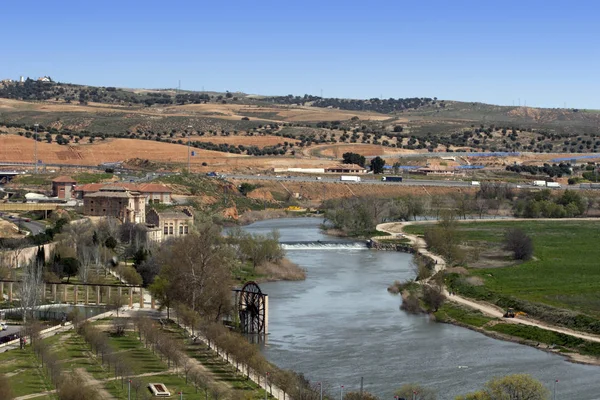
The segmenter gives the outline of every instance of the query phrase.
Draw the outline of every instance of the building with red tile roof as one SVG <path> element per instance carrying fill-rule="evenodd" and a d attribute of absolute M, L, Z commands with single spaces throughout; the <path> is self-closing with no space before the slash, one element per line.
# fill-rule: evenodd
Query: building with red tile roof
<path fill-rule="evenodd" d="M 103 183 L 96 183 L 80 185 L 77 185 L 74 190 L 76 198 L 84 199 L 86 195 L 100 191 L 106 186 L 115 185 L 122 187 L 130 191 L 140 192 L 145 198 L 147 203 L 153 203 L 172 204 L 172 190 L 168 187 L 162 184 L 150 183 L 139 184 L 129 183 L 118 183 L 111 184 Z"/>
<path fill-rule="evenodd" d="M 67 200 L 73 198 L 73 189 L 76 183 L 75 180 L 68 176 L 60 176 L 52 180 L 52 196 L 61 199 L 65 199 Z"/>

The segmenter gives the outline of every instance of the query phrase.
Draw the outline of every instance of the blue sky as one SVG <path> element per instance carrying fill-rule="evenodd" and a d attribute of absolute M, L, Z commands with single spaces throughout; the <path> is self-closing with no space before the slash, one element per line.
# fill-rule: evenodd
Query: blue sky
<path fill-rule="evenodd" d="M 322 89 L 325 97 L 431 97 L 509 105 L 521 103 L 533 106 L 556 107 L 600 108 L 600 23 L 600 3 L 571 1 L 396 1 L 146 1 L 6 1 L 1 4 L 0 35 L 4 38 L 0 55 L 0 78 L 49 75 L 58 81 L 107 86 L 157 88 L 176 87 L 180 79 L 182 89 L 232 91 L 262 94 L 320 94 Z"/>

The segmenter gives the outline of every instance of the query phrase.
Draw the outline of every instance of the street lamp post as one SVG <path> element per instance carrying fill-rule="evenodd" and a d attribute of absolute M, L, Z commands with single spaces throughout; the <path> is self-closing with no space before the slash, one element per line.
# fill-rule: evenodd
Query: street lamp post
<path fill-rule="evenodd" d="M 553 395 L 553 400 L 556 400 L 556 387 L 558 382 L 557 378 L 554 382 Z"/>
<path fill-rule="evenodd" d="M 187 144 L 188 150 L 188 173 L 191 173 L 191 169 L 190 168 L 191 164 L 190 157 L 190 143 L 192 128 L 193 128 L 190 124 L 188 127 L 188 134 L 187 132 L 188 140 Z"/>
<path fill-rule="evenodd" d="M 265 400 L 269 399 L 268 398 L 268 382 L 269 372 L 266 372 L 265 379 Z"/>
<path fill-rule="evenodd" d="M 128 400 L 132 399 L 131 398 L 130 393 L 131 395 L 131 390 L 130 392 L 131 386 L 131 379 L 129 379 L 128 382 Z"/>
<path fill-rule="evenodd" d="M 34 164 L 35 166 L 34 169 L 36 175 L 38 172 L 37 148 L 38 134 L 38 130 L 39 124 L 34 124 L 35 129 L 35 133 L 34 140 L 35 140 L 34 145 Z"/>
<path fill-rule="evenodd" d="M 343 400 L 343 391 L 344 387 L 345 386 L 341 385 L 340 390 L 340 400 Z"/>
<path fill-rule="evenodd" d="M 322 382 L 319 382 L 318 384 L 320 388 L 320 400 L 323 400 L 323 393 Z"/>

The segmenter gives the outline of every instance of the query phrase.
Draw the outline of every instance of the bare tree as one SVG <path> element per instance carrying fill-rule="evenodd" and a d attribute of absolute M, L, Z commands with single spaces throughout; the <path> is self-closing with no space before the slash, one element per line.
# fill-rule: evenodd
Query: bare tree
<path fill-rule="evenodd" d="M 195 364 L 194 363 L 189 357 L 183 357 L 182 361 L 181 362 L 181 366 L 183 370 L 185 377 L 186 385 L 188 382 L 188 378 Z"/>
<path fill-rule="evenodd" d="M 221 236 L 218 228 L 212 224 L 199 227 L 200 232 L 190 234 L 172 241 L 161 248 L 158 258 L 162 265 L 161 272 L 150 289 L 160 297 L 184 304 L 201 315 L 217 320 L 231 309 L 231 296 L 229 287 L 231 287 L 231 276 L 230 269 L 236 262 L 230 249 Z M 165 281 L 161 293 L 157 290 L 158 283 Z"/>
<path fill-rule="evenodd" d="M 117 293 L 116 295 L 112 296 L 110 300 L 109 306 L 114 309 L 115 309 L 117 313 L 117 317 L 119 317 L 119 313 L 121 308 L 130 302 L 126 295 L 120 295 L 120 297 Z"/>
<path fill-rule="evenodd" d="M 20 308 L 22 312 L 23 323 L 26 323 L 28 314 L 31 318 L 39 306 L 41 301 L 43 288 L 43 268 L 34 262 L 30 262 L 24 267 L 18 292 L 19 294 Z"/>
<path fill-rule="evenodd" d="M 100 394 L 95 388 L 85 385 L 84 379 L 77 374 L 70 373 L 72 374 L 67 374 L 61 377 L 57 390 L 58 398 L 62 400 L 77 400 L 84 399 L 95 400 L 100 399 Z"/>
<path fill-rule="evenodd" d="M 135 393 L 135 399 L 137 399 L 139 390 L 143 387 L 144 383 L 142 379 L 137 377 L 133 377 L 135 378 L 131 378 L 131 387 L 134 389 Z"/>
<path fill-rule="evenodd" d="M 443 292 L 441 287 L 437 285 L 424 285 L 422 289 L 423 291 L 423 301 L 428 308 L 428 312 L 437 312 L 438 310 L 443 304 L 446 298 Z"/>

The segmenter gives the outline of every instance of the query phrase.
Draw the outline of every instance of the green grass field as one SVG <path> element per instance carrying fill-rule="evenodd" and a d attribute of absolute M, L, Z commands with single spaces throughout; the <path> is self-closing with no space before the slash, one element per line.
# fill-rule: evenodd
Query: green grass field
<path fill-rule="evenodd" d="M 35 393 L 39 393 L 54 389 L 53 385 L 45 375 L 40 363 L 36 358 L 30 346 L 23 350 L 13 350 L 6 352 L 0 354 L 0 374 L 7 374 L 8 380 L 15 396 L 22 396 Z M 56 398 L 50 396 L 49 398 Z"/>
<path fill-rule="evenodd" d="M 111 179 L 114 175 L 111 173 L 79 173 L 81 174 L 74 175 L 73 178 L 78 184 L 101 183 L 100 182 Z"/>
<path fill-rule="evenodd" d="M 517 222 L 493 222 L 459 223 L 457 228 L 460 241 L 466 245 L 483 249 L 494 247 L 501 247 L 506 230 L 510 228 L 518 228 L 524 230 L 534 241 L 534 259 L 507 267 L 483 269 L 469 269 L 470 274 L 480 277 L 484 283 L 484 289 L 504 295 L 512 296 L 532 302 L 543 303 L 557 307 L 570 309 L 600 317 L 600 269 L 597 264 L 600 257 L 600 228 L 595 221 L 532 221 Z M 422 234 L 427 227 L 423 225 L 413 225 L 406 228 L 407 233 Z"/>
<path fill-rule="evenodd" d="M 145 391 L 149 383 L 157 382 L 164 383 L 173 394 L 183 392 L 186 399 L 213 399 L 217 394 L 212 389 L 207 393 L 194 387 L 191 382 L 186 383 L 182 369 L 169 369 L 167 363 L 139 340 L 135 332 L 128 330 L 124 336 L 108 335 L 112 322 L 109 318 L 93 323 L 107 333 L 111 347 L 128 363 L 126 377 L 115 377 L 113 368 L 109 368 L 101 362 L 102 354 L 96 354 L 80 335 L 72 331 L 57 334 L 43 340 L 60 361 L 61 369 L 67 374 L 76 372 L 87 381 L 96 385 L 118 399 L 127 399 L 127 381 L 130 377 L 140 382 L 136 390 Z M 191 357 L 197 360 L 212 373 L 212 378 L 222 389 L 231 388 L 233 397 L 249 399 L 263 399 L 265 395 L 264 391 L 229 364 L 224 361 L 202 343 L 193 344 L 186 340 L 186 335 L 182 329 L 172 323 L 166 331 L 181 342 L 183 350 Z M 9 382 L 16 396 L 22 396 L 49 391 L 55 389 L 45 371 L 41 367 L 41 363 L 29 346 L 24 350 L 14 350 L 0 354 L 0 373 L 8 374 Z M 35 397 L 45 399 L 56 399 L 56 394 L 49 394 L 44 397 Z M 136 384 L 132 388 L 132 398 L 136 398 L 135 394 Z"/>

